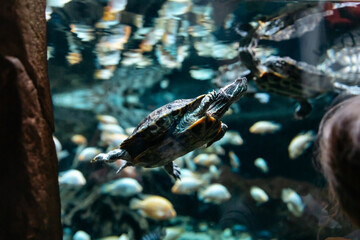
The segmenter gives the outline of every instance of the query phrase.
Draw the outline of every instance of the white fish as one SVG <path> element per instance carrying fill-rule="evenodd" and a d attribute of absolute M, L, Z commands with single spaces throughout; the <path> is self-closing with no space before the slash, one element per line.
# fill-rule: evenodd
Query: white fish
<path fill-rule="evenodd" d="M 166 234 L 163 240 L 175 240 L 179 239 L 181 234 L 185 232 L 185 229 L 182 227 L 166 227 L 165 230 Z"/>
<path fill-rule="evenodd" d="M 273 133 L 278 131 L 282 128 L 281 124 L 270 121 L 258 121 L 251 126 L 249 130 L 250 132 L 256 134 L 260 134 Z"/>
<path fill-rule="evenodd" d="M 213 78 L 215 74 L 214 75 L 214 70 L 207 68 L 201 68 L 197 69 L 193 69 L 189 71 L 192 78 L 196 79 L 197 80 L 208 80 Z"/>
<path fill-rule="evenodd" d="M 270 95 L 267 93 L 255 93 L 254 96 L 260 103 L 265 104 L 269 102 L 270 100 Z"/>
<path fill-rule="evenodd" d="M 127 4 L 127 0 L 110 0 L 108 4 L 110 6 L 111 12 L 119 12 L 125 9 L 125 8 Z"/>
<path fill-rule="evenodd" d="M 198 190 L 203 184 L 203 182 L 197 178 L 193 177 L 182 177 L 181 180 L 178 179 L 173 186 L 171 190 L 173 193 L 178 194 L 190 194 Z"/>
<path fill-rule="evenodd" d="M 297 158 L 304 153 L 307 148 L 309 148 L 309 147 L 316 137 L 314 132 L 311 130 L 305 133 L 301 133 L 294 137 L 290 143 L 288 147 L 288 151 L 290 159 L 295 159 Z"/>
<path fill-rule="evenodd" d="M 201 153 L 194 158 L 194 162 L 199 165 L 208 167 L 212 165 L 218 165 L 221 161 L 221 159 L 215 154 L 209 154 Z"/>
<path fill-rule="evenodd" d="M 96 71 L 95 69 L 94 77 L 95 79 L 104 80 L 109 80 L 112 76 L 113 78 L 114 73 L 112 69 L 97 69 Z"/>
<path fill-rule="evenodd" d="M 211 202 L 217 204 L 219 204 L 230 199 L 231 195 L 225 186 L 221 185 L 222 184 L 214 183 L 216 184 L 212 184 L 205 189 L 203 190 L 199 193 L 199 199 L 204 201 L 207 202 Z"/>
<path fill-rule="evenodd" d="M 258 168 L 264 173 L 267 173 L 269 170 L 267 163 L 263 158 L 258 158 L 254 161 L 254 165 Z"/>
<path fill-rule="evenodd" d="M 256 186 L 252 186 L 250 190 L 250 193 L 253 199 L 259 204 L 267 202 L 269 199 L 269 198 L 265 191 L 262 189 Z"/>
<path fill-rule="evenodd" d="M 91 240 L 91 238 L 89 234 L 84 231 L 80 230 L 76 232 L 73 237 L 73 240 Z"/>
<path fill-rule="evenodd" d="M 230 164 L 232 168 L 233 171 L 238 172 L 239 170 L 239 168 L 241 164 L 239 157 L 232 151 L 230 151 L 229 154 Z"/>
<path fill-rule="evenodd" d="M 100 149 L 99 149 L 95 147 L 88 147 L 84 149 L 79 153 L 78 160 L 84 162 L 90 162 L 95 156 L 101 152 Z"/>
<path fill-rule="evenodd" d="M 67 157 L 68 155 L 69 157 L 69 152 L 66 150 L 62 150 L 62 146 L 59 140 L 54 136 L 53 135 L 53 140 L 55 145 L 56 151 L 57 156 L 58 160 L 59 161 Z"/>
<path fill-rule="evenodd" d="M 56 151 L 57 152 L 61 152 L 62 150 L 62 146 L 59 140 L 54 136 L 53 135 L 53 140 L 55 145 Z"/>
<path fill-rule="evenodd" d="M 86 184 L 86 180 L 84 176 L 80 171 L 75 169 L 70 169 L 72 170 L 69 170 L 62 172 L 59 173 L 59 184 L 73 185 L 76 186 L 82 186 Z"/>
<path fill-rule="evenodd" d="M 99 130 L 108 132 L 113 133 L 120 133 L 124 134 L 125 133 L 124 129 L 117 124 L 107 124 L 99 123 L 98 128 Z"/>
<path fill-rule="evenodd" d="M 121 178 L 105 184 L 101 187 L 101 192 L 105 194 L 110 194 L 108 195 L 116 196 L 129 197 L 137 194 L 142 192 L 143 188 L 142 187 L 138 182 L 138 181 L 132 178 Z"/>
<path fill-rule="evenodd" d="M 228 130 L 223 137 L 217 142 L 221 145 L 229 144 L 239 146 L 243 144 L 244 142 L 244 141 L 238 131 Z"/>
<path fill-rule="evenodd" d="M 118 133 L 102 132 L 100 138 L 102 143 L 111 147 L 115 147 L 120 145 L 127 137 L 128 139 L 128 135 L 124 134 Z"/>
<path fill-rule="evenodd" d="M 293 189 L 289 188 L 284 188 L 286 189 L 282 189 L 282 193 L 281 198 L 282 196 L 282 201 L 287 204 L 287 207 L 288 209 L 294 216 L 299 217 L 301 216 L 304 210 L 305 204 L 304 205 L 301 198 Z"/>
<path fill-rule="evenodd" d="M 59 7 L 59 8 L 63 7 L 66 3 L 72 1 L 70 0 L 47 0 L 46 3 L 47 6 L 52 7 Z"/>

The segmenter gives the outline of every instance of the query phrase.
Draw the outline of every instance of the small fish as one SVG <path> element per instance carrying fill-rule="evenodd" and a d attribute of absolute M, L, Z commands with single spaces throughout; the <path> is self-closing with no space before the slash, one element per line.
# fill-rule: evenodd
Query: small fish
<path fill-rule="evenodd" d="M 269 102 L 270 100 L 270 95 L 267 93 L 255 93 L 254 96 L 260 103 L 265 104 Z"/>
<path fill-rule="evenodd" d="M 108 194 L 112 196 L 114 196 L 129 197 L 137 194 L 142 192 L 143 188 L 142 187 L 138 182 L 138 181 L 132 178 L 121 178 L 105 184 L 101 187 L 101 192 L 104 194 Z"/>
<path fill-rule="evenodd" d="M 194 162 L 199 165 L 208 167 L 212 165 L 216 165 L 220 164 L 221 160 L 216 154 L 209 154 L 201 153 L 194 158 Z"/>
<path fill-rule="evenodd" d="M 59 173 L 59 176 L 58 181 L 59 179 L 59 184 L 69 185 L 78 186 L 82 186 L 86 184 L 86 180 L 84 176 L 80 171 L 75 169 L 70 169 L 72 170 L 69 170 L 62 172 Z"/>
<path fill-rule="evenodd" d="M 80 230 L 76 232 L 73 237 L 73 240 L 91 240 L 91 238 L 89 234 L 84 231 Z"/>
<path fill-rule="evenodd" d="M 189 177 L 182 177 L 180 181 L 178 178 L 175 183 L 171 189 L 172 192 L 176 194 L 190 194 L 197 191 L 203 184 L 203 182 L 195 177 L 191 177 L 187 176 Z"/>
<path fill-rule="evenodd" d="M 269 198 L 265 191 L 262 189 L 256 186 L 252 186 L 250 190 L 250 193 L 253 199 L 259 204 L 267 202 L 269 199 Z"/>
<path fill-rule="evenodd" d="M 128 135 L 120 133 L 114 133 L 106 132 L 102 132 L 100 136 L 101 142 L 108 146 L 119 146 L 127 137 L 128 139 Z"/>
<path fill-rule="evenodd" d="M 281 124 L 276 123 L 271 121 L 258 121 L 250 127 L 249 131 L 252 133 L 257 134 L 262 134 L 273 133 L 279 131 L 281 128 Z"/>
<path fill-rule="evenodd" d="M 119 133 L 123 134 L 125 133 L 124 129 L 117 124 L 111 124 L 99 123 L 98 128 L 100 131 L 114 133 Z"/>
<path fill-rule="evenodd" d="M 97 69 L 96 71 L 95 69 L 94 77 L 95 79 L 104 80 L 109 80 L 112 76 L 113 78 L 114 72 L 111 70 L 113 69 Z"/>
<path fill-rule="evenodd" d="M 258 158 L 254 161 L 254 165 L 258 168 L 264 173 L 267 173 L 269 170 L 267 163 L 263 158 Z"/>
<path fill-rule="evenodd" d="M 198 69 L 193 69 L 189 71 L 191 77 L 197 80 L 208 80 L 213 78 L 214 76 L 214 71 L 212 69 L 204 68 L 200 68 Z"/>
<path fill-rule="evenodd" d="M 239 166 L 240 168 L 241 164 L 239 157 L 232 151 L 230 151 L 229 154 L 230 164 L 232 168 L 233 171 L 238 172 L 239 170 Z"/>
<path fill-rule="evenodd" d="M 65 150 L 62 150 L 62 146 L 59 140 L 54 136 L 53 135 L 53 139 L 55 146 L 57 157 L 59 162 L 60 161 L 68 156 L 69 156 L 69 152 Z"/>
<path fill-rule="evenodd" d="M 87 140 L 86 137 L 80 134 L 76 134 L 71 137 L 71 141 L 77 145 L 85 145 L 87 144 Z"/>
<path fill-rule="evenodd" d="M 306 149 L 310 147 L 311 143 L 314 141 L 315 137 L 315 133 L 311 130 L 305 133 L 301 133 L 294 137 L 290 143 L 288 147 L 289 158 L 291 159 L 295 159 L 297 158 L 304 153 Z"/>
<path fill-rule="evenodd" d="M 176 240 L 180 238 L 181 234 L 185 232 L 185 229 L 181 227 L 167 227 L 165 228 L 166 234 L 163 240 Z"/>
<path fill-rule="evenodd" d="M 110 0 L 108 3 L 108 4 L 110 7 L 110 11 L 113 13 L 119 12 L 125 9 L 126 6 L 128 1 L 126 0 Z"/>
<path fill-rule="evenodd" d="M 95 147 L 88 147 L 84 149 L 79 153 L 78 160 L 84 162 L 90 162 L 95 156 L 101 152 L 100 149 L 99 149 Z"/>
<path fill-rule="evenodd" d="M 222 184 L 214 183 L 216 184 L 212 184 L 205 189 L 199 192 L 199 199 L 204 201 L 205 202 L 209 202 L 217 204 L 219 204 L 230 199 L 231 197 L 231 195 L 225 186 L 221 185 Z"/>
<path fill-rule="evenodd" d="M 301 198 L 293 189 L 289 188 L 284 188 L 286 189 L 282 189 L 282 193 L 281 197 L 283 202 L 287 204 L 287 207 L 288 209 L 294 216 L 299 217 L 301 216 L 304 210 L 305 204 L 304 205 Z"/>
<path fill-rule="evenodd" d="M 169 202 L 166 198 L 159 196 L 150 196 L 148 197 L 147 197 L 143 200 L 136 199 L 132 199 L 130 203 L 130 208 L 139 210 L 140 213 L 146 217 L 156 220 L 165 220 L 170 219 L 176 216 L 176 212 L 173 207 L 173 206 L 170 201 Z"/>
<path fill-rule="evenodd" d="M 74 65 L 79 63 L 83 60 L 82 57 L 81 53 L 77 52 L 69 52 L 66 57 L 67 60 L 70 65 Z"/>
<path fill-rule="evenodd" d="M 239 146 L 243 144 L 244 142 L 244 141 L 238 131 L 228 130 L 223 137 L 217 142 L 221 145 L 229 144 Z"/>
<path fill-rule="evenodd" d="M 134 132 L 135 128 L 136 127 L 128 127 L 130 128 L 125 128 L 125 133 L 128 135 L 130 135 Z"/>

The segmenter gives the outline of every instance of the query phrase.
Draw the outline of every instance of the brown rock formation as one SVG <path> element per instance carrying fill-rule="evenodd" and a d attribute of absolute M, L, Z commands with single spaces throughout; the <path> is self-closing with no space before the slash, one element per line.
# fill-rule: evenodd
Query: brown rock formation
<path fill-rule="evenodd" d="M 45 0 L 24 1 L 20 0 L 3 0 L 0 9 L 0 126 L 0 148 L 2 158 L 0 180 L 0 239 L 35 239 L 39 240 L 46 239 L 61 239 L 60 202 L 57 178 L 57 159 L 52 137 L 52 133 L 54 129 L 51 99 L 47 74 L 45 22 Z"/>

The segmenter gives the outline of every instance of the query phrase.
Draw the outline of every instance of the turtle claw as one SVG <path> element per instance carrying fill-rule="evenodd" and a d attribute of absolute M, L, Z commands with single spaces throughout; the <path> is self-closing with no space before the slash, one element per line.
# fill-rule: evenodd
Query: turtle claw
<path fill-rule="evenodd" d="M 173 162 L 171 162 L 166 165 L 165 164 L 165 169 L 170 175 L 174 177 L 175 180 L 179 179 L 180 181 L 181 179 L 181 175 L 180 168 Z"/>
<path fill-rule="evenodd" d="M 128 162 L 127 161 L 123 161 L 123 162 L 120 166 L 118 170 L 117 169 L 116 174 L 120 173 L 121 170 L 128 166 Z"/>

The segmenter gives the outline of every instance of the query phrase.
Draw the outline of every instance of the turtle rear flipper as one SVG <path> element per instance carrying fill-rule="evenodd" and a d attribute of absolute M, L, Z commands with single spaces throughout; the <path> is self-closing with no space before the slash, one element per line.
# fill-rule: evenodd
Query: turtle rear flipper
<path fill-rule="evenodd" d="M 306 100 L 301 100 L 303 101 L 299 101 L 299 104 L 295 110 L 294 117 L 297 119 L 304 119 L 310 113 L 312 109 L 312 105 Z"/>

